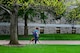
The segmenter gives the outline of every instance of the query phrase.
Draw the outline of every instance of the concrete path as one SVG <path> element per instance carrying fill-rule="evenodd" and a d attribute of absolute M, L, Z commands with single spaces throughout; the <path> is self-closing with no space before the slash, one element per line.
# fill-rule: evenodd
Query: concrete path
<path fill-rule="evenodd" d="M 77 40 L 73 41 L 68 41 L 56 40 L 57 41 L 50 40 L 52 41 L 47 40 L 43 41 L 41 39 L 38 43 L 37 41 L 37 44 L 60 44 L 73 45 L 80 45 L 80 41 L 75 41 Z M 34 42 L 31 42 L 27 40 L 19 40 L 19 43 L 22 44 L 34 44 Z M 0 45 L 8 44 L 9 42 L 9 40 L 0 40 Z"/>

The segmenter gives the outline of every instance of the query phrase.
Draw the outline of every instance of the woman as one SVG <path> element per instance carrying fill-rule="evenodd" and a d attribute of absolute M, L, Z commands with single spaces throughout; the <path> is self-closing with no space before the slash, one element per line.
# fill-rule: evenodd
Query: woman
<path fill-rule="evenodd" d="M 37 28 L 32 32 L 34 37 L 35 43 L 36 44 L 38 40 L 39 36 L 39 28 Z"/>

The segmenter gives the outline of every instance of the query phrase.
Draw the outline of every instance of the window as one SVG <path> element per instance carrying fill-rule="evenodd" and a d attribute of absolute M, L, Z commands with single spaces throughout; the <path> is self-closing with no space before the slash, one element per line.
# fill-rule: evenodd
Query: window
<path fill-rule="evenodd" d="M 75 34 L 76 32 L 76 28 L 74 27 L 72 27 L 72 34 Z"/>
<path fill-rule="evenodd" d="M 44 34 L 44 27 L 40 27 L 40 34 Z"/>
<path fill-rule="evenodd" d="M 56 27 L 56 33 L 60 33 L 60 27 Z"/>

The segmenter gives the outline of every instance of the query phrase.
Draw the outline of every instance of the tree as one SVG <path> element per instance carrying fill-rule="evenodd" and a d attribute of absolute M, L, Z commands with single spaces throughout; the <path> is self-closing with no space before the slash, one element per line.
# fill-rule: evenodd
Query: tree
<path fill-rule="evenodd" d="M 37 1 L 39 1 L 39 0 L 28 0 L 28 1 L 23 3 L 23 7 L 21 8 L 23 12 L 23 17 L 25 21 L 25 26 L 24 26 L 24 36 L 27 37 L 28 34 L 28 26 L 27 26 L 27 20 L 29 19 L 28 15 L 30 15 L 34 17 L 35 14 L 35 15 L 37 10 L 40 10 L 36 8 L 39 8 L 39 7 L 37 7 L 39 4 Z M 31 18 L 31 21 L 33 18 Z M 37 3 L 36 3 L 37 2 Z M 40 8 L 41 9 L 41 8 Z"/>
<path fill-rule="evenodd" d="M 44 22 L 45 24 L 45 20 L 43 19 L 46 19 L 46 15 L 45 17 L 44 12 L 43 13 L 38 11 L 35 10 L 37 9 L 33 9 L 29 7 L 27 10 L 26 9 L 23 16 L 25 21 L 24 32 L 24 36 L 27 37 L 28 33 L 28 29 L 27 20 L 34 21 L 33 18 L 34 20 L 33 16 L 34 17 L 37 15 L 41 16 L 40 19 L 42 19 Z M 41 10 L 40 9 L 40 11 L 41 11 Z M 29 17 L 29 15 L 30 15 L 30 16 Z"/>
<path fill-rule="evenodd" d="M 10 40 L 10 44 L 19 44 L 18 41 L 18 35 L 17 37 L 18 33 L 18 29 L 17 31 L 18 25 L 18 11 L 21 7 L 24 11 L 25 25 L 26 26 L 27 26 L 27 22 L 28 14 L 27 10 L 30 8 L 43 11 L 48 11 L 49 10 L 53 12 L 55 16 L 57 15 L 58 16 L 62 15 L 65 11 L 66 8 L 64 6 L 66 5 L 63 4 L 63 0 L 60 1 L 56 0 L 41 0 L 43 1 L 39 0 L 8 0 L 4 1 L 6 0 L 1 0 L 0 3 L 0 8 L 1 8 L 7 12 L 9 13 L 11 19 L 10 20 L 10 24 L 11 22 L 10 27 L 10 33 L 11 37 Z M 27 14 L 26 15 L 26 13 L 27 13 Z M 42 14 L 43 14 L 43 13 L 42 12 Z M 44 20 L 44 17 L 43 18 Z M 27 28 L 26 27 L 26 29 L 27 29 Z"/>
<path fill-rule="evenodd" d="M 77 1 L 76 3 L 70 6 L 71 8 L 72 6 L 71 10 L 66 13 L 66 18 L 68 22 L 70 22 L 71 25 L 72 23 L 72 33 L 75 33 L 76 29 L 74 25 L 75 23 L 76 25 L 75 21 L 80 19 L 80 2 L 79 4 L 78 0 Z"/>
<path fill-rule="evenodd" d="M 33 15 L 34 17 L 34 10 L 32 8 L 33 3 L 34 5 L 34 0 L 23 0 L 22 3 L 23 1 L 22 5 L 21 9 L 20 7 L 21 14 L 23 17 L 25 22 L 24 23 L 25 27 L 24 25 L 24 37 L 27 37 L 28 33 L 28 28 L 27 21 L 29 18 L 28 14 L 29 15 Z"/>
<path fill-rule="evenodd" d="M 52 13 L 53 16 L 54 14 L 55 19 L 58 19 L 62 17 L 65 12 L 67 8 L 70 4 L 70 2 L 65 2 L 65 0 L 45 0 L 41 1 L 39 0 L 35 2 L 39 4 L 36 5 L 36 8 L 43 11 L 47 11 L 47 12 Z"/>
<path fill-rule="evenodd" d="M 29 20 L 34 21 L 32 20 L 33 18 L 32 17 L 34 17 L 35 13 L 34 9 L 30 8 L 26 10 L 25 9 L 24 16 L 25 23 L 23 24 L 25 24 L 24 29 L 24 36 L 27 37 L 28 33 L 28 29 L 27 20 L 31 19 Z M 32 16 L 30 19 L 29 16 L 29 15 Z"/>
<path fill-rule="evenodd" d="M 8 13 L 1 9 L 0 10 L 1 14 L 0 12 L 1 19 L 0 17 L 0 22 L 10 22 L 10 17 Z"/>
<path fill-rule="evenodd" d="M 19 6 L 17 2 L 19 1 L 17 0 L 8 0 L 4 1 L 6 0 L 1 0 L 0 3 L 0 8 L 1 8 L 7 12 L 9 14 L 10 18 L 10 24 L 11 22 L 10 27 L 10 40 L 9 44 L 17 44 L 15 45 L 19 44 L 18 39 L 18 35 L 17 37 L 18 33 L 17 31 L 18 25 L 18 10 Z"/>
<path fill-rule="evenodd" d="M 10 24 L 10 43 L 9 44 L 16 44 L 17 45 L 17 44 L 20 44 L 18 43 L 18 11 L 20 8 L 23 8 L 24 10 L 28 8 L 29 5 L 27 5 L 31 3 L 32 4 L 33 3 L 33 0 L 7 0 L 5 1 L 5 0 L 2 0 L 0 1 L 0 8 L 1 8 L 6 11 L 6 12 L 9 13 L 9 15 L 11 19 L 10 19 L 10 23 L 12 23 Z M 24 15 L 24 17 L 28 17 L 26 15 Z M 29 2 L 28 1 L 29 1 Z M 24 13 L 25 14 L 25 13 Z M 26 20 L 26 19 L 25 20 Z"/>
<path fill-rule="evenodd" d="M 65 11 L 66 10 L 64 6 L 65 6 L 63 3 L 63 1 L 58 0 L 60 1 L 56 0 L 51 0 L 53 1 L 47 0 L 41 0 L 43 1 L 37 0 L 27 0 L 27 2 L 24 2 L 23 5 L 22 9 L 23 11 L 23 16 L 25 21 L 24 32 L 24 34 L 25 38 L 28 34 L 28 30 L 27 21 L 29 17 L 27 16 L 30 14 L 34 15 L 32 14 L 34 14 L 34 10 L 40 12 L 38 11 L 42 11 L 40 13 L 41 18 L 39 19 L 43 19 L 43 20 L 45 24 L 45 17 L 47 16 L 44 15 L 44 11 L 51 12 L 53 12 L 57 20 L 58 19 L 61 17 L 61 16 Z M 43 13 L 42 14 L 42 12 L 43 12 Z M 32 17 L 32 19 L 33 19 L 33 18 Z"/>
<path fill-rule="evenodd" d="M 74 21 L 78 20 L 80 17 L 80 3 L 78 3 L 78 0 L 74 5 L 70 5 L 74 8 L 70 8 L 72 9 L 66 13 L 67 20 L 70 21 L 70 24 L 71 22 L 74 28 Z"/>

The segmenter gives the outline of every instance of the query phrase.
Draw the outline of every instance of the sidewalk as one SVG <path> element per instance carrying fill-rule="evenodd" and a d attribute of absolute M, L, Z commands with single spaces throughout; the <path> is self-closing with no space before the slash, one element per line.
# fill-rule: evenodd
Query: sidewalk
<path fill-rule="evenodd" d="M 67 41 L 57 40 L 53 41 L 53 40 L 48 41 L 50 40 L 39 40 L 41 41 L 37 42 L 37 44 L 60 44 L 73 45 L 80 45 L 80 41 L 75 41 L 77 40 L 73 41 Z M 22 44 L 34 44 L 34 42 L 31 42 L 27 40 L 19 40 L 19 43 Z M 9 40 L 0 40 L 0 45 L 7 44 L 9 43 Z M 41 43 L 39 43 L 39 42 L 40 42 Z"/>

